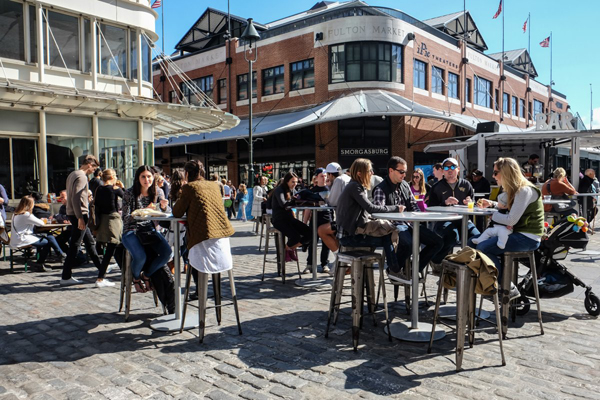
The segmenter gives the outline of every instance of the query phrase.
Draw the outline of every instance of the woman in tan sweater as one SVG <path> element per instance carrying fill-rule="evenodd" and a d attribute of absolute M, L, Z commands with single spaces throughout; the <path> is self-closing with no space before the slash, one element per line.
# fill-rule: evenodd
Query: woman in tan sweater
<path fill-rule="evenodd" d="M 185 163 L 184 170 L 188 184 L 182 187 L 181 196 L 173 208 L 173 216 L 180 217 L 187 213 L 189 261 L 190 265 L 202 273 L 218 273 L 232 269 L 232 259 L 229 238 L 235 232 L 226 215 L 220 190 L 217 185 L 204 179 L 205 171 L 201 162 L 193 160 Z"/>

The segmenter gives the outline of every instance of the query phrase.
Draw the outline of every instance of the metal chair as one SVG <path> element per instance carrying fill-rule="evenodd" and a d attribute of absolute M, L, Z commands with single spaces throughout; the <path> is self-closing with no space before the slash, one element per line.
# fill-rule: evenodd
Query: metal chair
<path fill-rule="evenodd" d="M 263 269 L 261 281 L 264 281 L 266 263 L 268 262 L 277 264 L 277 275 L 282 277 L 282 283 L 285 284 L 286 266 L 285 256 L 286 254 L 286 248 L 284 235 L 280 231 L 273 227 L 269 227 L 266 234 L 263 261 Z M 276 245 L 276 259 L 267 259 L 267 255 L 269 251 L 269 242 L 272 235 L 274 237 Z M 299 261 L 296 260 L 299 277 L 301 280 L 301 275 Z"/>
<path fill-rule="evenodd" d="M 227 271 L 231 289 L 232 303 L 226 304 L 222 304 L 221 279 L 221 273 L 217 273 L 211 274 L 198 271 L 198 301 L 199 323 L 199 340 L 201 344 L 204 338 L 208 291 L 208 275 L 212 276 L 216 315 L 218 325 L 220 326 L 221 322 L 221 308 L 226 305 L 233 305 L 234 307 L 239 334 L 242 335 L 242 331 L 239 314 L 234 278 L 232 269 Z M 181 323 L 180 333 L 183 332 L 187 309 L 189 292 L 191 281 L 191 273 L 192 267 L 190 266 L 186 272 L 185 292 Z"/>
<path fill-rule="evenodd" d="M 335 265 L 335 272 L 330 301 L 327 326 L 325 336 L 327 338 L 332 319 L 336 324 L 341 302 L 345 273 L 347 268 L 351 269 L 352 315 L 352 339 L 354 350 L 357 351 L 359 339 L 359 331 L 362 324 L 362 311 L 364 304 L 365 288 L 367 292 L 367 299 L 369 312 L 373 314 L 373 322 L 375 326 L 377 325 L 374 313 L 377 301 L 375 297 L 373 268 L 368 268 L 377 262 L 379 269 L 379 289 L 383 294 L 383 299 L 388 336 L 389 340 L 392 340 L 389 326 L 390 322 L 386 296 L 384 272 L 384 259 L 383 255 L 369 251 L 361 250 L 351 250 L 353 251 L 338 252 L 336 256 Z"/>
<path fill-rule="evenodd" d="M 131 308 L 131 298 L 133 281 L 133 277 L 131 269 L 131 254 L 125 249 L 122 264 L 119 308 L 118 312 L 121 312 L 125 302 L 125 321 L 128 322 Z M 158 297 L 156 292 L 153 288 L 153 297 L 156 308 L 158 306 Z M 167 314 L 166 308 L 163 305 L 163 315 Z"/>
<path fill-rule="evenodd" d="M 442 270 L 438 286 L 431 336 L 427 352 L 431 354 L 436 326 L 438 322 L 440 304 L 443 293 L 443 285 L 445 274 L 451 272 L 456 275 L 456 294 L 457 298 L 456 317 L 456 370 L 459 371 L 462 367 L 462 363 L 465 341 L 465 334 L 468 334 L 470 348 L 473 347 L 475 332 L 483 330 L 487 328 L 475 328 L 475 303 L 476 297 L 475 288 L 475 284 L 477 277 L 469 267 L 465 264 L 460 264 L 445 260 L 442 263 Z M 498 291 L 493 294 L 493 301 L 495 306 L 496 320 L 494 324 L 498 334 L 502 365 L 506 365 L 503 349 L 502 340 L 502 330 L 500 322 L 500 313 L 499 308 Z M 493 321 L 483 320 L 487 322 L 491 323 Z M 448 325 L 440 321 L 446 326 Z"/>
<path fill-rule="evenodd" d="M 262 215 L 260 222 L 260 235 L 258 251 L 260 252 L 261 250 L 262 245 L 263 237 L 265 237 L 265 233 L 267 236 L 269 233 L 268 229 L 271 227 L 271 221 L 272 215 L 266 213 Z"/>

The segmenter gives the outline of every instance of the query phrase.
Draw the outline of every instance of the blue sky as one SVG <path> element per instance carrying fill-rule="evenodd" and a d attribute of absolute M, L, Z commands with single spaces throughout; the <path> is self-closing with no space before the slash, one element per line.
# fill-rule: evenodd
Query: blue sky
<path fill-rule="evenodd" d="M 505 24 L 505 50 L 528 47 L 528 33 L 522 33 L 522 26 L 531 12 L 531 56 L 539 75 L 537 80 L 546 85 L 550 79 L 550 49 L 540 47 L 539 43 L 553 32 L 553 71 L 554 89 L 566 95 L 573 111 L 579 113 L 588 128 L 590 120 L 590 83 L 594 89 L 594 127 L 600 128 L 600 47 L 597 34 L 600 14 L 600 0 L 580 0 L 569 2 L 554 0 L 504 0 Z M 165 14 L 165 45 L 168 54 L 173 51 L 175 45 L 205 10 L 209 7 L 227 11 L 227 0 L 200 1 L 196 0 L 162 0 Z M 244 18 L 252 17 L 256 22 L 267 23 L 311 8 L 318 0 L 230 0 L 230 12 Z M 498 7 L 499 0 L 466 0 L 466 7 L 471 13 L 489 48 L 487 54 L 502 51 L 502 18 L 492 19 Z M 366 2 L 370 5 L 396 8 L 422 20 L 463 10 L 463 0 L 377 0 Z M 156 25 L 156 32 L 162 36 L 161 10 L 157 9 L 159 16 Z M 162 46 L 160 38 L 157 45 Z"/>

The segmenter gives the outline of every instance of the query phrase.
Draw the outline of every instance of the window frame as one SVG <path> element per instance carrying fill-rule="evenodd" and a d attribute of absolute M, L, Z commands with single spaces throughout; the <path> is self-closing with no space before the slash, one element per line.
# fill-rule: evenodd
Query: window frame
<path fill-rule="evenodd" d="M 539 113 L 540 113 L 544 114 L 544 110 L 545 106 L 544 102 L 538 100 L 534 98 L 533 103 L 533 117 Z M 541 111 L 539 112 L 537 111 L 538 105 L 541 105 Z"/>
<path fill-rule="evenodd" d="M 262 89 L 261 96 L 268 96 L 283 93 L 285 93 L 285 68 L 283 64 L 277 66 L 264 69 L 261 71 L 262 77 Z M 273 76 L 267 76 L 265 75 L 271 71 L 273 71 Z M 270 88 L 268 87 L 271 86 L 271 93 L 266 93 L 266 90 Z M 281 90 L 277 90 L 280 86 Z M 280 80 L 280 83 L 277 81 Z"/>
<path fill-rule="evenodd" d="M 190 88 L 189 85 L 192 84 L 196 85 L 199 90 L 200 90 L 208 97 L 212 100 L 213 96 L 214 86 L 214 80 L 213 75 L 209 75 L 193 79 L 189 82 L 182 82 L 180 85 L 180 89 L 182 96 L 182 100 L 186 98 L 190 105 L 195 105 L 200 106 L 204 105 L 204 101 L 198 101 L 195 95 Z M 206 89 L 207 84 L 210 84 L 210 89 Z"/>
<path fill-rule="evenodd" d="M 432 69 L 431 76 L 432 74 L 431 89 L 432 93 L 435 93 L 443 95 L 445 94 L 445 85 L 444 76 L 445 70 L 439 67 L 432 65 Z M 440 91 L 437 91 L 438 87 Z M 437 76 L 435 75 L 437 71 Z"/>
<path fill-rule="evenodd" d="M 329 46 L 329 83 L 356 82 L 386 82 L 403 83 L 404 46 L 396 43 L 381 41 L 354 41 Z M 366 67 L 370 65 L 374 65 L 374 79 L 368 79 L 365 77 L 366 73 Z M 365 57 L 365 51 L 375 49 L 375 58 Z M 358 70 L 353 72 L 353 76 L 349 80 L 349 70 L 353 70 L 352 66 L 358 66 Z M 396 51 L 396 55 L 400 55 L 400 60 L 393 61 L 394 48 Z M 353 57 L 349 59 L 348 53 L 352 53 Z M 398 77 L 398 69 L 400 69 L 400 77 Z M 386 76 L 382 80 L 382 74 Z M 338 54 L 343 54 L 342 58 Z"/>
<path fill-rule="evenodd" d="M 519 117 L 518 116 L 518 98 L 515 96 L 511 96 L 511 115 Z"/>
<path fill-rule="evenodd" d="M 465 78 L 465 94 L 466 99 L 465 99 L 467 103 L 473 104 L 473 98 L 471 93 L 472 87 L 473 86 L 472 83 L 473 82 L 471 78 Z"/>
<path fill-rule="evenodd" d="M 491 94 L 492 82 L 484 78 L 478 77 L 480 76 L 475 76 L 474 94 L 474 98 L 475 104 L 484 107 L 492 109 L 492 104 L 493 99 Z M 480 95 L 484 95 L 487 100 L 486 104 L 480 104 Z M 480 90 L 481 88 L 481 82 L 486 86 L 485 91 Z"/>
<path fill-rule="evenodd" d="M 241 101 L 248 100 L 249 96 L 248 95 L 248 73 L 247 73 L 237 75 L 236 84 L 237 82 L 236 91 L 237 97 L 237 101 Z M 257 85 L 257 71 L 252 71 L 252 81 L 253 87 L 252 94 L 252 98 L 257 98 L 257 92 L 258 94 Z M 241 98 L 240 94 L 243 92 L 240 89 L 241 86 L 240 79 L 246 77 L 246 82 L 242 85 L 245 86 L 245 96 L 247 97 Z"/>
<path fill-rule="evenodd" d="M 503 98 L 502 96 L 503 106 L 503 113 L 509 115 L 510 115 L 511 108 L 510 101 L 510 97 L 508 93 L 504 92 L 503 93 Z"/>
<path fill-rule="evenodd" d="M 415 58 L 413 61 L 413 88 L 416 88 L 424 90 L 428 90 L 428 84 L 427 86 L 428 76 L 428 63 L 419 59 Z M 419 74 L 420 79 L 421 72 L 423 73 L 422 82 L 423 80 L 423 87 L 417 85 L 417 74 Z M 417 69 L 417 65 L 421 65 L 422 63 L 423 70 Z M 419 83 L 422 80 L 418 79 Z"/>
<path fill-rule="evenodd" d="M 289 66 L 290 76 L 290 90 L 300 90 L 315 87 L 314 60 L 314 58 L 311 58 L 294 62 L 291 62 Z M 305 81 L 308 73 L 309 77 L 312 72 L 312 85 L 305 85 Z M 295 76 L 300 76 L 299 82 L 300 82 L 299 87 L 295 87 L 294 84 L 295 80 L 294 79 Z M 305 68 L 303 64 L 308 62 L 309 66 Z M 299 66 L 295 71 L 294 70 L 294 66 Z"/>
<path fill-rule="evenodd" d="M 228 96 L 227 84 L 227 80 L 228 79 L 224 78 L 222 79 L 218 79 L 217 82 L 217 86 L 216 86 L 218 89 L 217 94 L 217 98 L 218 104 L 227 104 Z M 224 91 L 224 96 L 223 98 L 222 91 Z"/>
<path fill-rule="evenodd" d="M 449 98 L 453 98 L 458 99 L 460 98 L 459 91 L 459 75 L 452 72 L 448 71 L 448 84 L 447 93 Z"/>

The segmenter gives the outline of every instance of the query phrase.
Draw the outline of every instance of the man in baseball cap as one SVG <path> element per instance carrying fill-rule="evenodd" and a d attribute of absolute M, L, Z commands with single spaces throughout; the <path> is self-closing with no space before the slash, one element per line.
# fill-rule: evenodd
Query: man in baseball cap
<path fill-rule="evenodd" d="M 326 166 L 325 171 L 326 173 L 335 174 L 340 174 L 342 171 L 340 164 L 333 162 L 331 162 Z"/>

